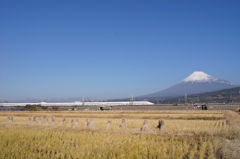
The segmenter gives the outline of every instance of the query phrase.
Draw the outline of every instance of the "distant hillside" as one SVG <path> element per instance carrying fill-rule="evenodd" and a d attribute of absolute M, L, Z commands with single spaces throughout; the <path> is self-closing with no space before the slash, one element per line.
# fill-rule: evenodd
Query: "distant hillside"
<path fill-rule="evenodd" d="M 203 72 L 197 71 L 194 72 L 186 78 L 180 82 L 164 90 L 154 93 L 138 97 L 138 98 L 147 99 L 145 100 L 158 99 L 166 99 L 170 98 L 177 97 L 187 94 L 189 95 L 192 94 L 210 92 L 224 89 L 238 87 L 239 85 L 234 84 L 226 80 L 218 79 L 214 77 Z"/>
<path fill-rule="evenodd" d="M 155 102 L 156 103 L 194 103 L 225 103 L 240 102 L 240 87 L 236 87 L 234 88 L 224 89 L 222 90 L 210 92 L 204 93 L 195 94 L 187 96 L 180 96 L 172 98 L 162 100 L 152 99 L 151 101 Z"/>

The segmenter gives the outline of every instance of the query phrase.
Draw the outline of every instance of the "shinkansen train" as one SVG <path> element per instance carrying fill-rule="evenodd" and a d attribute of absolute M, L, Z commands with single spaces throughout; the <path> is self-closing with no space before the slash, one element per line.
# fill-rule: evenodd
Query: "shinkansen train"
<path fill-rule="evenodd" d="M 15 106 L 20 106 L 33 105 L 50 106 L 111 106 L 128 105 L 153 105 L 155 104 L 148 101 L 125 101 L 117 102 L 119 101 L 113 102 L 81 102 L 75 101 L 77 102 L 66 102 L 52 103 L 48 102 L 30 103 L 0 103 L 0 106 L 6 107 Z"/>

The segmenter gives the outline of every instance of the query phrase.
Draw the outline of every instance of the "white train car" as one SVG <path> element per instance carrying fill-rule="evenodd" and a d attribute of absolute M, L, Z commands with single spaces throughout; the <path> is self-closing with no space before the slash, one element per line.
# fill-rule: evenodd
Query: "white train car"
<path fill-rule="evenodd" d="M 0 106 L 9 107 L 23 106 L 30 105 L 39 105 L 39 103 L 0 103 Z"/>
<path fill-rule="evenodd" d="M 155 104 L 148 101 L 124 101 L 106 102 L 81 102 L 75 101 L 77 102 L 66 102 L 50 103 L 46 102 L 32 103 L 0 103 L 0 106 L 9 107 L 14 106 L 12 107 L 18 106 L 35 105 L 39 105 L 48 107 L 49 106 L 66 106 L 113 106 L 130 105 L 153 105 Z"/>

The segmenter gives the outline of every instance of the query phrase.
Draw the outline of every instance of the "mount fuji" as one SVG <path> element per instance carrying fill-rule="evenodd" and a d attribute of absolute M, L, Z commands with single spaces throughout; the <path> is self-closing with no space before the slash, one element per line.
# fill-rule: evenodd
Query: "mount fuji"
<path fill-rule="evenodd" d="M 200 71 L 196 71 L 194 72 L 183 80 L 176 84 L 164 90 L 154 93 L 138 97 L 141 98 L 167 98 L 172 97 L 183 96 L 186 94 L 193 94 L 209 92 L 225 89 L 230 88 L 238 87 L 239 85 L 234 84 L 226 80 L 218 79 L 212 76 Z"/>

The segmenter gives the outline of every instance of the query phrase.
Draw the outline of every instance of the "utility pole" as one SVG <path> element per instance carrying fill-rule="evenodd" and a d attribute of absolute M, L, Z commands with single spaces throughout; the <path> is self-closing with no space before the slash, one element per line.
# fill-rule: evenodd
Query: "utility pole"
<path fill-rule="evenodd" d="M 83 96 L 82 102 L 82 106 L 84 106 L 84 100 L 85 100 Z"/>
<path fill-rule="evenodd" d="M 186 92 L 185 97 L 185 104 L 187 104 L 187 99 L 188 101 L 187 97 L 188 99 L 187 94 Z"/>
<path fill-rule="evenodd" d="M 133 94 L 131 100 L 131 104 L 133 107 Z"/>

